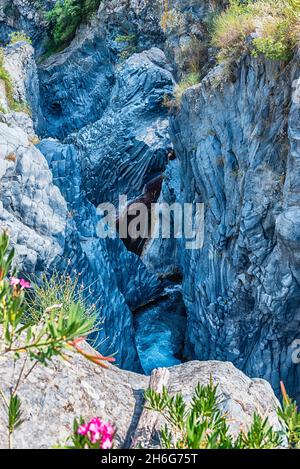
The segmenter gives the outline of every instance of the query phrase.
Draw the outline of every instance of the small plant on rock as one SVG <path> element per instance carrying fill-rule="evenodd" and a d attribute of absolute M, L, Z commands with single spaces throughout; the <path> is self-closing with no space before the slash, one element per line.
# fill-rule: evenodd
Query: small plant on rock
<path fill-rule="evenodd" d="M 163 105 L 163 106 L 168 108 L 172 110 L 177 110 L 180 106 L 181 100 L 184 93 L 187 89 L 199 83 L 200 81 L 200 77 L 199 73 L 195 72 L 190 72 L 175 86 L 174 95 L 173 97 L 168 96 L 164 96 Z"/>
<path fill-rule="evenodd" d="M 284 384 L 281 382 L 281 388 L 283 396 L 283 403 L 282 408 L 278 408 L 278 415 L 280 420 L 283 425 L 286 434 L 290 449 L 300 449 L 300 415 L 296 402 L 292 401 L 290 397 L 287 395 Z"/>
<path fill-rule="evenodd" d="M 11 111 L 20 112 L 24 112 L 30 115 L 31 113 L 30 109 L 27 103 L 17 101 L 14 96 L 14 88 L 12 80 L 9 73 L 4 66 L 4 51 L 0 46 L 0 80 L 3 80 L 5 87 L 5 91 L 8 105 Z M 1 111 L 5 113 L 4 109 Z"/>
<path fill-rule="evenodd" d="M 25 42 L 29 44 L 32 44 L 32 41 L 29 36 L 28 36 L 22 31 L 17 31 L 10 34 L 10 44 L 15 44 L 19 42 Z"/>
<path fill-rule="evenodd" d="M 0 392 L 7 414 L 8 447 L 11 448 L 13 444 L 13 433 L 23 422 L 22 404 L 18 393 L 20 388 L 37 365 L 47 366 L 56 356 L 65 359 L 70 359 L 70 354 L 75 352 L 81 354 L 87 359 L 98 365 L 105 367 L 107 361 L 115 361 L 110 357 L 104 357 L 99 354 L 95 355 L 85 352 L 79 345 L 85 337 L 95 330 L 95 316 L 86 314 L 81 301 L 76 301 L 73 295 L 64 302 L 54 304 L 43 300 L 39 303 L 40 307 L 33 315 L 33 310 L 28 307 L 28 303 L 25 299 L 27 292 L 31 291 L 32 287 L 29 281 L 18 277 L 16 269 L 12 267 L 15 253 L 13 249 L 9 248 L 9 236 L 4 232 L 0 237 L 0 359 L 11 359 L 15 364 L 17 372 L 17 378 L 11 385 L 8 392 L 0 388 Z M 48 295 L 48 300 L 53 299 Z M 70 291 L 69 286 L 66 291 Z"/>
<path fill-rule="evenodd" d="M 218 394 L 218 389 L 211 381 L 209 385 L 205 386 L 198 384 L 190 404 L 188 405 L 180 393 L 172 397 L 164 387 L 162 394 L 149 389 L 145 393 L 148 409 L 158 412 L 162 416 L 166 423 L 160 432 L 160 438 L 163 447 L 169 449 L 175 448 L 180 449 L 273 449 L 281 447 L 286 440 L 291 448 L 300 448 L 300 416 L 296 404 L 292 402 L 282 387 L 284 396 L 283 407 L 278 409 L 278 416 L 283 425 L 282 431 L 274 430 L 266 420 L 255 412 L 250 428 L 246 431 L 242 431 L 234 438 L 230 433 L 226 415 L 220 410 L 221 404 Z"/>

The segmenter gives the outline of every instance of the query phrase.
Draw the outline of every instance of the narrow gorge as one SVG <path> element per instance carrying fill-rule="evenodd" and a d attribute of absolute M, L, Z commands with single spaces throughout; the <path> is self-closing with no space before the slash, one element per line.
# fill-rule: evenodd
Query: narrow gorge
<path fill-rule="evenodd" d="M 90 343 L 105 356 L 113 354 L 120 369 L 142 374 L 143 388 L 151 372 L 157 367 L 190 366 L 192 360 L 230 362 L 249 377 L 267 380 L 279 398 L 281 380 L 293 398 L 300 399 L 300 366 L 292 360 L 295 341 L 299 341 L 300 309 L 300 124 L 300 71 L 298 50 L 290 62 L 274 61 L 244 53 L 232 63 L 218 63 L 216 49 L 210 44 L 208 17 L 228 4 L 225 0 L 172 0 L 103 0 L 94 15 L 80 25 L 70 44 L 55 53 L 46 53 L 49 34 L 43 13 L 52 9 L 56 1 L 2 0 L 0 7 L 0 39 L 3 44 L 3 65 L 13 81 L 13 98 L 20 105 L 26 103 L 31 112 L 18 109 L 12 110 L 0 76 L 0 228 L 9 230 L 23 275 L 40 277 L 43 272 L 68 272 L 71 276 L 79 274 L 87 299 L 98 311 L 102 328 L 90 338 Z M 113 238 L 101 239 L 97 234 L 99 204 L 112 203 L 117 209 L 120 195 L 127 195 L 128 206 L 143 200 L 150 211 L 151 203 L 204 204 L 204 244 L 202 249 L 185 249 L 185 239 L 150 237 L 147 241 Z M 198 83 L 187 86 L 178 103 L 178 86 L 189 68 L 198 70 Z M 32 45 L 22 40 L 11 45 L 9 38 L 13 31 L 23 31 L 32 39 Z"/>

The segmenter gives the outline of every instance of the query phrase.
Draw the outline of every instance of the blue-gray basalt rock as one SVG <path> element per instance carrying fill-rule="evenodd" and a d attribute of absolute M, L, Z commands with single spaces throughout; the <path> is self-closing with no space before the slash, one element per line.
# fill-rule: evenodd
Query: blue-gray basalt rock
<path fill-rule="evenodd" d="M 179 114 L 173 121 L 172 134 L 181 169 L 185 200 L 191 202 L 199 199 L 205 203 L 205 243 L 202 251 L 185 251 L 183 259 L 183 292 L 188 314 L 186 354 L 192 358 L 229 360 L 251 376 L 256 375 L 267 378 L 278 392 L 280 378 L 285 381 L 291 394 L 299 396 L 300 368 L 292 362 L 292 342 L 298 337 L 300 324 L 299 251 L 299 156 L 299 100 L 292 103 L 292 82 L 298 75 L 296 62 L 285 67 L 280 64 L 244 58 L 230 76 L 226 76 L 226 67 L 221 66 L 211 72 L 205 80 L 185 93 Z"/>
<path fill-rule="evenodd" d="M 97 238 L 96 231 L 99 218 L 94 207 L 87 199 L 83 190 L 80 163 L 77 150 L 74 146 L 61 143 L 52 139 L 45 140 L 35 147 L 36 139 L 30 117 L 22 112 L 10 112 L 7 106 L 6 113 L 1 113 L 0 136 L 0 176 L 1 180 L 0 197 L 0 227 L 9 229 L 11 239 L 17 250 L 18 265 L 24 273 L 37 275 L 45 271 L 67 271 L 74 275 L 74 271 L 79 273 L 89 302 L 95 304 L 103 322 L 99 334 L 91 339 L 96 347 L 103 353 L 115 353 L 118 364 L 125 368 L 141 370 L 135 344 L 132 311 L 159 295 L 161 288 L 155 276 L 148 273 L 144 265 L 138 257 L 128 252 L 119 239 L 106 240 Z M 5 50 L 5 66 L 13 79 L 15 99 L 21 102 L 30 97 L 30 89 L 36 97 L 38 91 L 31 45 L 18 44 Z M 3 101 L 8 106 L 4 90 Z"/>
<path fill-rule="evenodd" d="M 130 199 L 140 194 L 145 184 L 156 176 L 162 173 L 168 163 L 168 155 L 172 149 L 168 131 L 168 124 L 167 111 L 163 106 L 164 96 L 172 94 L 174 83 L 170 67 L 166 60 L 164 53 L 159 48 L 154 48 L 139 54 L 135 54 L 122 65 L 116 74 L 116 83 L 112 91 L 109 104 L 102 118 L 96 122 L 85 127 L 73 138 L 80 151 L 83 174 L 83 185 L 89 199 L 96 205 L 102 202 L 118 202 L 118 196 L 125 194 Z"/>
<path fill-rule="evenodd" d="M 181 193 L 180 172 L 180 168 L 178 160 L 170 161 L 163 175 L 162 190 L 155 209 L 155 213 L 152 221 L 154 228 L 151 238 L 147 242 L 142 253 L 142 258 L 149 271 L 154 272 L 162 278 L 181 278 L 181 257 L 184 251 L 183 240 L 179 238 L 174 238 L 174 218 L 176 216 L 176 206 L 178 206 L 183 214 L 183 207 Z M 162 237 L 162 230 L 166 230 L 166 236 Z M 164 217 L 162 215 L 165 208 L 166 210 Z"/>
<path fill-rule="evenodd" d="M 53 179 L 46 160 L 39 150 L 34 147 L 28 138 L 27 134 L 20 128 L 12 128 L 4 123 L 0 123 L 0 231 L 7 229 L 16 248 L 19 269 L 27 274 L 38 274 L 48 269 L 56 257 L 62 254 L 64 250 L 64 233 L 67 215 L 67 206 L 59 190 L 53 183 Z"/>
<path fill-rule="evenodd" d="M 7 44 L 10 40 L 10 35 L 16 31 L 21 31 L 26 33 L 32 40 L 37 53 L 41 53 L 46 49 L 44 48 L 47 35 L 46 22 L 44 16 L 45 12 L 51 9 L 55 4 L 56 0 L 43 0 L 42 2 L 29 0 L 1 0 L 0 9 L 0 42 Z"/>
<path fill-rule="evenodd" d="M 59 187 L 68 205 L 68 222 L 65 237 L 65 250 L 60 260 L 56 260 L 55 266 L 61 270 L 67 269 L 71 272 L 75 269 L 80 275 L 80 281 L 85 286 L 87 299 L 96 305 L 99 315 L 103 320 L 99 333 L 91 339 L 94 345 L 103 353 L 116 353 L 117 363 L 124 368 L 140 371 L 140 364 L 136 351 L 132 315 L 131 311 L 150 301 L 160 293 L 161 287 L 155 276 L 148 273 L 144 265 L 138 256 L 127 251 L 120 239 L 101 239 L 97 237 L 96 230 L 99 219 L 95 208 L 86 198 L 82 189 L 80 167 L 77 151 L 73 145 L 65 145 L 51 139 L 41 142 L 38 146 L 40 150 L 46 157 L 53 174 L 54 183 Z"/>
<path fill-rule="evenodd" d="M 52 56 L 41 64 L 39 68 L 41 103 L 43 110 L 43 119 L 40 119 L 39 132 L 44 135 L 63 139 L 71 132 L 77 131 L 87 124 L 99 119 L 109 103 L 111 89 L 114 82 L 114 74 L 111 55 L 106 45 L 101 29 L 91 26 L 85 26 L 80 30 L 78 35 L 73 41 L 70 46 L 60 53 Z"/>
<path fill-rule="evenodd" d="M 24 129 L 28 132 L 31 120 L 32 131 L 29 133 L 34 134 L 33 127 L 36 129 L 42 116 L 40 104 L 39 82 L 33 47 L 25 41 L 21 41 L 8 46 L 4 49 L 3 60 L 4 67 L 7 71 L 13 84 L 13 95 L 15 102 L 27 109 L 27 128 Z M 16 126 L 23 127 L 21 120 L 22 115 L 25 124 L 24 113 L 17 112 L 13 115 L 12 110 L 10 113 L 6 112 L 4 117 L 9 121 L 9 125 L 14 125 L 13 120 L 16 120 Z"/>

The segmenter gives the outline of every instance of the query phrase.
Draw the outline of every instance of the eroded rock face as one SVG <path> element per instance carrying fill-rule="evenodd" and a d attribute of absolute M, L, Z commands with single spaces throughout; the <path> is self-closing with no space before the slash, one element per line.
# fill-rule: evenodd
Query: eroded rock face
<path fill-rule="evenodd" d="M 144 248 L 141 256 L 149 271 L 154 272 L 161 278 L 172 278 L 178 281 L 182 278 L 181 265 L 181 256 L 183 255 L 184 247 L 182 240 L 174 238 L 174 211 L 170 210 L 170 238 L 161 239 L 160 231 L 163 227 L 159 217 L 163 209 L 163 204 L 167 204 L 170 208 L 177 204 L 182 208 L 182 192 L 180 176 L 180 168 L 178 160 L 174 160 L 169 162 L 163 175 L 162 190 L 159 198 L 157 202 L 157 207 L 155 211 L 153 223 L 154 223 L 154 231 L 151 239 L 148 240 Z M 168 218 L 166 215 L 165 219 L 168 223 Z"/>
<path fill-rule="evenodd" d="M 298 75 L 296 63 L 283 67 L 275 63 L 255 61 L 246 58 L 237 67 L 232 81 L 227 81 L 222 66 L 215 70 L 199 85 L 187 91 L 183 99 L 181 110 L 173 122 L 172 133 L 180 163 L 186 201 L 199 201 L 205 203 L 205 243 L 202 251 L 185 252 L 183 262 L 183 290 L 188 313 L 188 333 L 187 354 L 191 357 L 211 358 L 231 361 L 251 376 L 257 375 L 268 379 L 277 391 L 280 377 L 289 386 L 290 394 L 299 395 L 300 368 L 292 363 L 291 344 L 299 332 L 299 304 L 298 261 L 299 239 L 297 218 L 299 201 L 298 180 L 298 125 L 299 103 L 291 104 L 292 82 Z"/>
<path fill-rule="evenodd" d="M 17 249 L 19 267 L 27 274 L 38 274 L 45 271 L 57 270 L 80 273 L 90 302 L 96 304 L 103 321 L 103 327 L 100 333 L 91 340 L 104 353 L 116 353 L 117 364 L 140 372 L 141 368 L 136 350 L 131 309 L 137 308 L 160 293 L 160 286 L 154 274 L 149 274 L 140 259 L 127 251 L 120 239 L 105 240 L 96 237 L 98 218 L 95 207 L 86 199 L 82 184 L 80 162 L 76 148 L 71 145 L 61 143 L 52 139 L 43 141 L 36 147 L 33 143 L 34 135 L 32 122 L 28 114 L 17 112 L 8 112 L 1 115 L 0 133 L 1 167 L 0 212 L 1 228 L 9 228 L 12 241 Z M 29 91 L 27 87 L 28 82 L 33 86 L 36 81 L 27 80 L 27 69 L 32 74 L 34 70 L 27 67 L 21 68 L 22 64 L 28 64 L 32 55 L 32 47 L 20 44 L 6 50 L 5 65 L 14 78 L 16 98 L 22 101 Z M 38 96 L 38 89 L 34 89 L 35 95 Z"/>
<path fill-rule="evenodd" d="M 30 142 L 26 133 L 19 128 L 11 128 L 0 122 L 0 176 L 1 180 L 0 193 L 0 224 L 1 230 L 7 228 L 16 247 L 18 255 L 18 262 L 20 269 L 27 273 L 36 273 L 46 270 L 54 259 L 64 251 L 64 232 L 66 223 L 67 209 L 66 204 L 58 189 L 53 183 L 52 174 L 44 157 Z"/>
<path fill-rule="evenodd" d="M 125 63 L 117 73 L 116 84 L 112 92 L 109 106 L 101 119 L 93 124 L 82 129 L 74 139 L 80 150 L 84 181 L 84 188 L 89 199 L 96 205 L 102 202 L 113 202 L 117 204 L 119 195 L 127 195 L 128 199 L 135 197 L 141 193 L 145 184 L 162 173 L 168 162 L 168 155 L 172 148 L 168 132 L 167 110 L 162 107 L 164 95 L 172 93 L 174 83 L 170 67 L 162 51 L 158 48 L 153 48 L 140 54 L 135 54 L 129 59 Z"/>
<path fill-rule="evenodd" d="M 117 427 L 115 446 L 128 448 L 131 444 L 136 426 L 143 408 L 143 394 L 149 383 L 149 377 L 121 370 L 113 366 L 107 370 L 97 367 L 77 354 L 70 363 L 57 360 L 49 368 L 37 367 L 18 391 L 23 404 L 25 422 L 14 434 L 14 448 L 50 448 L 58 444 L 63 444 L 72 431 L 73 419 L 82 416 L 85 420 L 98 416 L 108 420 Z M 209 384 L 211 377 L 218 386 L 222 409 L 228 416 L 228 423 L 233 434 L 237 433 L 242 429 L 246 430 L 250 424 L 255 411 L 265 418 L 268 417 L 270 423 L 276 430 L 281 428 L 275 411 L 279 404 L 269 384 L 263 380 L 249 379 L 230 363 L 208 362 L 193 362 L 170 368 L 169 391 L 173 393 L 182 392 L 185 399 L 189 401 L 198 382 L 204 385 Z M 8 393 L 14 373 L 16 378 L 17 370 L 9 361 L 2 359 L 0 369 L 1 387 Z M 0 447 L 5 448 L 8 442 L 5 431 L 0 432 Z M 6 427 L 4 408 L 0 406 L 0 425 L 2 429 Z M 158 420 L 154 430 L 159 430 L 164 422 Z M 158 442 L 152 441 L 148 447 L 156 446 Z"/>
<path fill-rule="evenodd" d="M 146 50 L 154 46 L 163 49 L 168 59 L 174 66 L 178 78 L 194 69 L 203 66 L 207 69 L 212 64 L 207 64 L 209 59 L 208 48 L 208 33 L 205 21 L 208 14 L 218 8 L 223 8 L 229 2 L 225 0 L 211 0 L 207 1 L 197 0 L 173 0 L 167 3 L 161 0 L 109 0 L 101 2 L 97 16 L 106 31 L 108 45 L 115 54 L 122 59 L 142 50 Z"/>
<path fill-rule="evenodd" d="M 34 129 L 34 123 L 28 113 L 12 111 L 9 107 L 9 102 L 6 97 L 6 89 L 4 85 L 3 95 L 6 106 L 5 113 L 0 113 L 0 177 L 1 181 L 0 190 L 0 229 L 8 229 L 13 243 L 16 247 L 19 267 L 26 274 L 38 274 L 47 270 L 54 260 L 62 254 L 65 244 L 65 231 L 67 215 L 67 205 L 59 190 L 53 182 L 52 174 L 44 157 L 33 143 L 37 139 Z M 37 116 L 39 111 L 38 98 L 38 82 L 33 48 L 29 44 L 19 43 L 5 49 L 4 58 L 4 65 L 14 85 L 13 97 L 16 105 L 23 106 L 27 103 L 32 109 L 33 115 Z"/>
<path fill-rule="evenodd" d="M 53 172 L 55 182 L 60 188 L 67 201 L 72 220 L 68 221 L 68 232 L 65 251 L 59 264 L 61 269 L 67 259 L 71 259 L 70 266 L 81 272 L 81 277 L 86 285 L 90 285 L 95 300 L 99 305 L 99 312 L 104 318 L 103 330 L 95 341 L 102 353 L 117 352 L 117 360 L 121 367 L 141 371 L 140 361 L 136 353 L 135 334 L 131 312 L 160 296 L 162 288 L 154 272 L 148 272 L 142 261 L 135 255 L 128 252 L 120 240 L 99 240 L 96 236 L 97 217 L 95 206 L 101 202 L 118 202 L 118 196 L 124 194 L 130 199 L 141 194 L 146 183 L 161 173 L 167 164 L 171 145 L 168 133 L 167 111 L 161 107 L 165 94 L 171 94 L 174 83 L 170 67 L 160 49 L 154 48 L 139 54 L 135 54 L 116 71 L 116 82 L 111 92 L 110 101 L 102 117 L 94 123 L 83 127 L 80 132 L 72 134 L 65 140 L 72 143 L 61 144 L 52 140 L 43 140 L 39 147 L 46 157 Z M 53 90 L 53 83 L 58 82 L 58 88 L 65 96 L 65 114 L 61 119 L 68 126 L 68 118 L 74 119 L 70 108 L 75 108 L 82 126 L 86 116 L 79 113 L 77 101 L 73 101 L 68 78 L 63 91 L 57 77 L 62 73 L 68 74 L 74 55 L 74 43 L 64 57 L 52 59 L 52 65 L 43 64 L 43 69 L 50 77 L 49 90 Z M 81 43 L 77 50 L 85 53 L 98 72 L 98 68 L 93 55 L 89 55 Z M 46 127 L 51 130 L 51 121 L 59 128 L 60 120 L 52 116 Z M 86 104 L 98 102 L 94 94 Z M 78 82 L 74 80 L 74 90 L 78 96 Z M 82 104 L 87 91 L 83 86 Z M 100 87 L 109 97 L 109 90 Z M 43 71 L 39 75 L 47 82 Z M 94 77 L 89 77 L 91 87 Z M 102 79 L 99 73 L 99 84 Z M 108 337 L 105 343 L 100 342 Z M 92 115 L 87 113 L 89 120 Z"/>
<path fill-rule="evenodd" d="M 111 89 L 114 82 L 114 74 L 110 52 L 106 46 L 102 30 L 93 25 L 83 27 L 78 35 L 67 49 L 61 53 L 53 56 L 41 64 L 39 71 L 41 102 L 43 109 L 43 117 L 40 121 L 39 130 L 42 135 L 64 139 L 69 133 L 77 131 L 90 122 L 94 122 L 101 117 L 109 102 Z"/>
<path fill-rule="evenodd" d="M 36 130 L 39 121 L 42 117 L 41 112 L 40 103 L 39 82 L 33 47 L 29 44 L 25 42 L 19 42 L 4 49 L 4 57 L 3 64 L 9 75 L 13 84 L 13 95 L 15 102 L 27 109 L 27 119 L 25 125 L 24 113 L 15 113 L 7 112 L 2 118 L 2 120 L 6 118 L 10 126 L 20 127 L 24 129 L 27 134 L 34 136 L 33 126 Z M 31 130 L 29 128 L 31 121 Z"/>
<path fill-rule="evenodd" d="M 40 132 L 45 136 L 64 138 L 71 132 L 76 132 L 87 124 L 97 122 L 109 105 L 107 117 L 113 112 L 118 112 L 117 98 L 124 98 L 127 92 L 126 87 L 114 89 L 110 97 L 116 74 L 119 81 L 127 79 L 131 82 L 139 78 L 134 75 L 138 65 L 142 68 L 140 78 L 146 79 L 145 64 L 141 57 L 134 63 L 137 54 L 147 55 L 147 51 L 157 47 L 166 53 L 167 61 L 173 65 L 175 76 L 179 78 L 197 68 L 204 67 L 203 76 L 215 60 L 210 61 L 208 51 L 208 34 L 205 18 L 215 7 L 223 7 L 227 2 L 221 0 L 203 2 L 199 0 L 176 0 L 166 9 L 162 0 L 102 0 L 98 12 L 90 22 L 80 27 L 75 38 L 63 52 L 54 55 L 40 65 L 41 94 L 45 120 L 40 120 Z M 166 58 L 158 57 L 157 52 L 154 62 L 159 67 L 166 68 Z M 166 83 L 161 83 L 160 87 L 165 96 L 170 96 L 172 91 Z M 126 59 L 130 59 L 131 63 L 121 67 Z M 153 104 L 149 99 L 149 114 Z M 145 86 L 145 94 L 152 92 Z M 120 66 L 124 71 L 115 70 Z M 124 120 L 117 124 L 120 128 Z M 148 52 L 148 61 L 152 59 Z M 157 105 L 159 92 L 155 100 Z M 148 76 L 148 82 L 152 79 Z"/>
<path fill-rule="evenodd" d="M 41 141 L 38 147 L 46 157 L 53 174 L 54 182 L 60 189 L 67 203 L 68 209 L 68 220 L 65 235 L 65 249 L 60 258 L 55 261 L 56 268 L 80 272 L 80 279 L 85 286 L 89 300 L 96 304 L 100 315 L 103 320 L 102 330 L 92 339 L 94 345 L 103 353 L 116 353 L 117 363 L 124 368 L 140 372 L 141 368 L 136 350 L 132 315 L 131 311 L 150 301 L 160 293 L 161 287 L 155 275 L 149 273 L 138 256 L 127 251 L 120 239 L 101 239 L 97 237 L 96 232 L 99 219 L 95 208 L 85 196 L 81 181 L 80 160 L 76 149 L 73 145 L 63 144 L 52 139 Z"/>

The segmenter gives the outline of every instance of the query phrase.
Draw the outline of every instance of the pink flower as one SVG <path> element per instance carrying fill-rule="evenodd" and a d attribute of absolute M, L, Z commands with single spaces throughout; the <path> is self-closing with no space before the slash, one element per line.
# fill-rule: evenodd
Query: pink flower
<path fill-rule="evenodd" d="M 107 437 L 108 438 L 103 438 L 101 442 L 100 448 L 103 449 L 111 449 L 112 445 L 112 441 L 111 439 Z"/>
<path fill-rule="evenodd" d="M 79 425 L 78 432 L 77 430 L 78 434 L 86 436 L 84 435 L 87 435 L 88 431 L 88 424 L 84 424 L 80 426 Z"/>
<path fill-rule="evenodd" d="M 20 279 L 20 284 L 22 289 L 27 289 L 31 288 L 31 286 L 30 282 L 23 279 Z"/>
<path fill-rule="evenodd" d="M 108 437 L 112 437 L 114 434 L 114 429 L 110 423 L 104 423 L 102 427 L 102 430 L 103 434 L 107 435 Z"/>
<path fill-rule="evenodd" d="M 20 283 L 20 279 L 19 279 L 15 277 L 11 277 L 10 281 L 10 285 L 13 286 L 19 285 Z"/>
<path fill-rule="evenodd" d="M 21 288 L 22 289 L 27 289 L 31 288 L 31 283 L 22 278 L 20 279 L 16 277 L 11 277 L 10 281 L 10 285 L 13 286 L 17 286 L 18 284 Z"/>
<path fill-rule="evenodd" d="M 86 424 L 81 425 L 78 429 L 78 434 L 83 435 L 88 437 L 90 441 L 94 444 L 98 442 L 100 443 L 100 449 L 109 449 L 112 447 L 112 443 L 114 432 L 115 432 L 113 427 L 110 423 L 102 421 L 100 418 L 94 418 Z"/>

